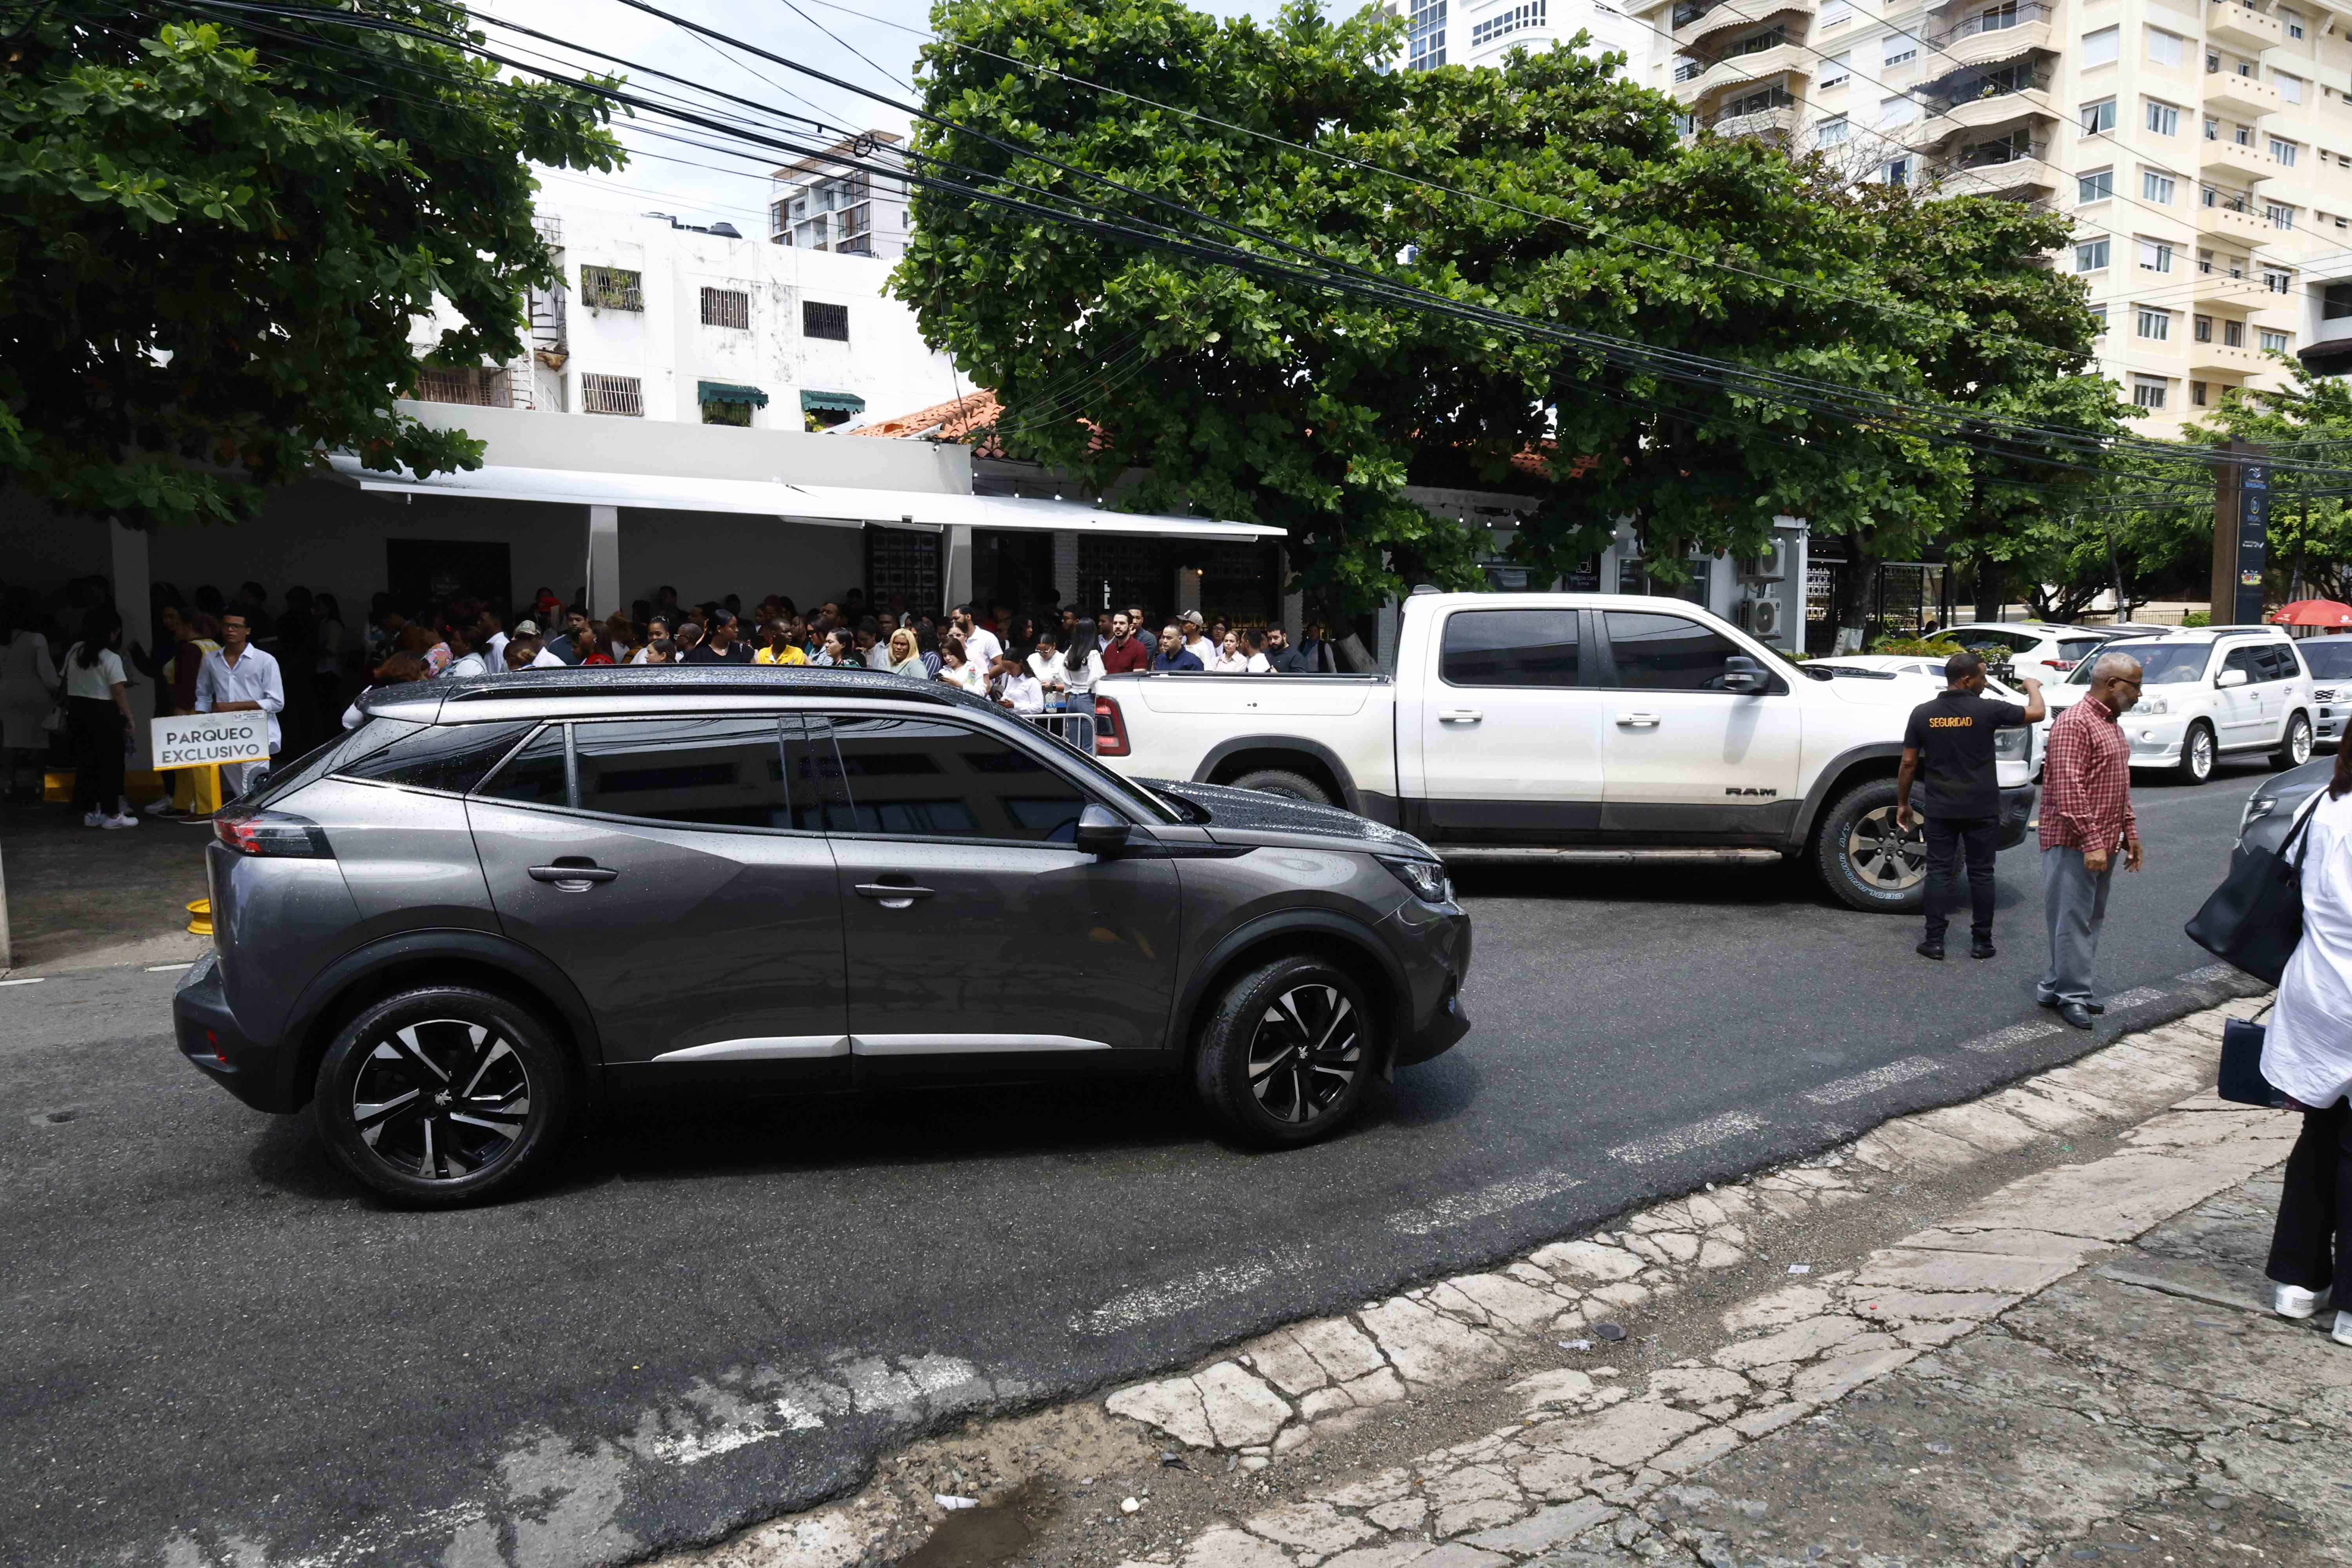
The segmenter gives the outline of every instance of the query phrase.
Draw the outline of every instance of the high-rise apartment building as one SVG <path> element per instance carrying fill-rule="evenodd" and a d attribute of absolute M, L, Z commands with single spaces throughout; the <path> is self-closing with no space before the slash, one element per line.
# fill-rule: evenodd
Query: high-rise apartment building
<path fill-rule="evenodd" d="M 1625 0 L 1633 18 L 1665 33 L 1649 68 L 1651 83 L 1685 105 L 1693 132 L 1786 135 L 1799 150 L 1825 149 L 1862 177 L 2034 201 L 2073 218 L 2074 240 L 2052 263 L 2083 278 L 2106 323 L 2099 368 L 2147 415 L 2142 433 L 2170 436 L 2238 386 L 2278 384 L 2285 374 L 2275 353 L 2304 353 L 2317 369 L 2352 369 L 2352 4 L 2342 0 L 1977 0 L 1943 4 L 1869 0 Z"/>
<path fill-rule="evenodd" d="M 1621 0 L 1389 0 L 1390 10 L 1406 19 L 1409 27 L 1403 68 L 1416 70 L 1445 65 L 1496 65 L 1515 47 L 1538 52 L 1572 38 L 1580 32 L 1590 34 L 1591 52 L 1616 52 L 1626 56 L 1628 75 L 1641 80 L 1653 46 L 1664 43 L 1657 35 L 1628 16 Z"/>

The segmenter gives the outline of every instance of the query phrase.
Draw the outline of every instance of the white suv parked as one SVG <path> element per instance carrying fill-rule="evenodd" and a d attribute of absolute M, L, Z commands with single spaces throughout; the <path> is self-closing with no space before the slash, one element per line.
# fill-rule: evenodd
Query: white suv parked
<path fill-rule="evenodd" d="M 2053 623 L 2001 622 L 1965 624 L 1937 635 L 1989 656 L 1989 662 L 2010 664 L 2018 675 L 2031 676 L 2048 684 L 2066 678 L 2084 659 L 2116 637 L 2111 630 Z"/>
<path fill-rule="evenodd" d="M 2313 683 L 2292 639 L 2277 627 L 2232 627 L 2186 629 L 2150 638 L 2126 637 L 2104 643 L 2097 654 L 2128 656 L 2144 665 L 2145 677 L 2140 703 L 2121 718 L 2135 769 L 2175 768 L 2186 782 L 2201 782 L 2210 777 L 2220 754 L 2268 752 L 2278 768 L 2297 766 L 2310 758 L 2315 732 Z M 2086 659 L 2044 695 L 2053 715 L 2084 697 L 2096 658 Z M 2036 750 L 2046 756 L 2046 734 Z"/>

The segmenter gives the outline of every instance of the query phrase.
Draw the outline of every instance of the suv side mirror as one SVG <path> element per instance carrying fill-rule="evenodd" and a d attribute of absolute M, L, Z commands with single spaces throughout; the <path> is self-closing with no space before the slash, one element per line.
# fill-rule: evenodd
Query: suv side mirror
<path fill-rule="evenodd" d="M 1077 849 L 1097 856 L 1114 855 L 1126 847 L 1130 837 L 1130 826 L 1107 806 L 1090 803 L 1084 806 L 1074 831 L 1074 844 Z"/>
<path fill-rule="evenodd" d="M 2216 676 L 2215 684 L 2218 689 L 2245 685 L 2249 679 L 2247 672 L 2242 668 L 2233 668 L 2222 670 Z"/>
<path fill-rule="evenodd" d="M 1758 694 L 1768 689 L 1769 678 L 1762 665 L 1751 657 L 1735 654 L 1727 657 L 1724 665 L 1723 686 L 1726 690 L 1737 694 Z"/>

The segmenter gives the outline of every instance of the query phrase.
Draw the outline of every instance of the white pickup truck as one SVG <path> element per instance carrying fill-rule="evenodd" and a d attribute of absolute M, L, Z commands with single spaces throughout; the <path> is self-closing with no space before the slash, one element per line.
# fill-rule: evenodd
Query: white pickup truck
<path fill-rule="evenodd" d="M 1097 753 L 1127 775 L 1228 784 L 1340 806 L 1414 833 L 1451 858 L 1502 852 L 1577 858 L 1772 852 L 1806 857 L 1835 895 L 1857 910 L 1916 910 L 1925 883 L 1924 841 L 1895 825 L 1895 781 L 1908 713 L 1941 688 L 1937 678 L 1855 669 L 1807 671 L 1706 611 L 1668 598 L 1564 594 L 1444 594 L 1423 588 L 1404 602 L 1393 676 L 1140 673 L 1108 677 L 1097 687 Z M 1998 735 L 2003 847 L 2021 840 L 2033 805 L 2030 729 Z"/>

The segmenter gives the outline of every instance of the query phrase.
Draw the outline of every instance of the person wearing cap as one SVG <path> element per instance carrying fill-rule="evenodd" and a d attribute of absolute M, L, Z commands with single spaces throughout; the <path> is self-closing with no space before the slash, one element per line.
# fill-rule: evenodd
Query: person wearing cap
<path fill-rule="evenodd" d="M 1198 610 L 1187 610 L 1180 616 L 1184 650 L 1194 658 L 1202 670 L 1211 668 L 1217 656 L 1217 650 L 1205 637 L 1203 617 Z"/>

